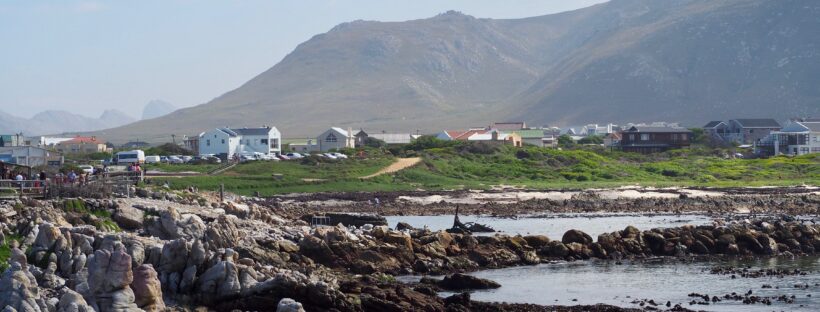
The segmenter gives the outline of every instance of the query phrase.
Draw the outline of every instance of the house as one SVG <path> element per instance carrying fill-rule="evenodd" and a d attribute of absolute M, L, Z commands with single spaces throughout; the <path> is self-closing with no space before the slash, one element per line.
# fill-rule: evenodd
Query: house
<path fill-rule="evenodd" d="M 185 136 L 183 139 L 183 147 L 188 150 L 198 152 L 199 150 L 199 138 L 200 137 L 196 136 L 191 137 Z"/>
<path fill-rule="evenodd" d="M 31 146 L 18 146 L 14 147 L 0 147 L 0 161 L 8 163 L 32 167 L 47 166 L 62 166 L 64 162 L 63 156 L 58 153 L 43 148 Z"/>
<path fill-rule="evenodd" d="M 247 154 L 260 153 L 269 155 L 281 153 L 281 134 L 278 129 L 274 127 L 265 126 L 254 128 L 216 128 L 199 134 L 198 139 L 199 155 L 213 154 L 225 159 L 231 158 L 238 154 Z"/>
<path fill-rule="evenodd" d="M 474 134 L 467 138 L 467 141 L 477 141 L 495 143 L 501 143 L 511 145 L 515 147 L 522 147 L 523 145 L 522 139 L 520 135 L 514 132 L 510 133 L 504 133 L 497 130 L 493 130 L 483 133 L 478 133 Z"/>
<path fill-rule="evenodd" d="M 603 140 L 603 143 L 605 147 L 614 147 L 619 145 L 621 141 L 622 137 L 621 133 L 615 132 L 614 133 L 610 133 L 605 136 Z"/>
<path fill-rule="evenodd" d="M 511 131 L 527 129 L 526 123 L 522 121 L 523 122 L 497 122 L 492 124 L 489 128 L 490 129 L 494 129 L 502 131 Z"/>
<path fill-rule="evenodd" d="M 488 132 L 488 130 L 481 128 L 474 128 L 469 130 L 464 131 L 460 130 L 446 130 L 437 134 L 436 138 L 449 141 L 452 140 L 467 141 L 470 136 L 477 134 L 484 134 Z"/>
<path fill-rule="evenodd" d="M 670 149 L 685 148 L 690 146 L 692 132 L 686 128 L 677 127 L 632 126 L 621 133 L 620 148 L 624 151 L 646 154 L 666 151 Z"/>
<path fill-rule="evenodd" d="M 553 134 L 551 129 L 528 129 L 526 130 L 519 130 L 503 133 L 513 133 L 518 134 L 521 138 L 522 144 L 531 145 L 541 147 L 555 147 L 555 144 L 557 144 L 557 140 Z"/>
<path fill-rule="evenodd" d="M 773 131 L 768 138 L 761 140 L 759 148 L 768 152 L 767 154 L 775 155 L 784 154 L 794 156 L 820 152 L 820 121 L 811 121 L 805 122 L 795 121 L 791 121 L 779 131 Z"/>
<path fill-rule="evenodd" d="M 23 141 L 21 137 L 21 134 L 13 134 L 9 135 L 0 135 L 0 147 L 5 147 L 22 146 Z"/>
<path fill-rule="evenodd" d="M 771 132 L 781 130 L 782 126 L 775 119 L 732 119 L 725 122 L 721 121 L 711 121 L 703 127 L 704 131 L 712 137 L 727 142 L 732 142 L 740 144 L 753 144 L 768 136 Z"/>
<path fill-rule="evenodd" d="M 345 148 L 355 148 L 355 135 L 352 130 L 346 130 L 336 127 L 332 127 L 316 137 L 316 147 L 310 151 L 316 150 L 324 152 L 331 150 L 339 150 Z"/>
<path fill-rule="evenodd" d="M 107 145 L 93 136 L 89 137 L 76 136 L 70 140 L 60 142 L 54 145 L 55 150 L 64 154 L 88 153 L 105 152 L 110 152 L 111 149 L 107 147 Z"/>
<path fill-rule="evenodd" d="M 579 134 L 587 136 L 595 136 L 597 135 L 604 136 L 611 133 L 617 132 L 620 130 L 618 126 L 611 123 L 603 126 L 599 126 L 598 124 L 589 124 L 583 127 L 582 128 Z"/>

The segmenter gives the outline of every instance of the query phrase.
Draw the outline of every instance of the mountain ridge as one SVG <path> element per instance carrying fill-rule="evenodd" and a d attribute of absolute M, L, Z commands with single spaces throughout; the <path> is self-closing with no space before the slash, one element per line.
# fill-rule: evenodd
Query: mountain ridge
<path fill-rule="evenodd" d="M 820 32 L 820 3 L 804 0 L 768 1 L 764 0 L 684 1 L 616 0 L 582 9 L 521 19 L 485 19 L 450 11 L 430 18 L 398 22 L 355 21 L 343 23 L 298 45 L 278 63 L 240 86 L 204 104 L 175 111 L 170 115 L 94 133 L 117 141 L 138 137 L 152 141 L 168 140 L 171 134 L 192 135 L 213 127 L 275 125 L 288 137 L 309 137 L 331 126 L 401 131 L 437 132 L 443 129 L 485 125 L 498 120 L 522 120 L 534 125 L 559 125 L 608 122 L 674 121 L 697 127 L 709 120 L 739 117 L 772 117 L 783 119 L 802 114 L 820 114 L 820 91 L 810 89 L 820 78 L 819 52 Z"/>

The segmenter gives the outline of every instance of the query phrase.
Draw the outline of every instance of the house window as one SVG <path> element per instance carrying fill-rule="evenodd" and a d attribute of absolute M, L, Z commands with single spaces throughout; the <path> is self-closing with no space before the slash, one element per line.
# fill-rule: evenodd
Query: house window
<path fill-rule="evenodd" d="M 222 143 L 224 146 L 225 142 L 225 139 L 222 139 L 221 141 L 221 145 Z"/>
<path fill-rule="evenodd" d="M 260 141 L 261 145 L 267 145 L 268 141 L 268 139 L 261 139 Z"/>
<path fill-rule="evenodd" d="M 271 148 L 277 148 L 278 146 L 278 139 L 272 139 L 271 142 Z"/>
<path fill-rule="evenodd" d="M 337 140 L 336 136 L 332 133 L 330 133 L 326 138 L 326 140 L 325 141 L 329 143 L 333 143 L 337 142 Z"/>
<path fill-rule="evenodd" d="M 206 146 L 210 146 L 211 144 L 211 143 L 210 139 L 207 139 L 206 142 Z"/>
<path fill-rule="evenodd" d="M 635 136 L 634 134 L 630 134 L 629 136 L 629 140 L 631 141 L 635 141 Z"/>
<path fill-rule="evenodd" d="M 677 141 L 678 139 L 678 134 L 673 134 L 675 133 L 671 134 L 671 140 L 673 141 Z"/>
<path fill-rule="evenodd" d="M 650 138 L 650 134 L 641 134 L 641 140 L 644 141 L 648 141 Z"/>

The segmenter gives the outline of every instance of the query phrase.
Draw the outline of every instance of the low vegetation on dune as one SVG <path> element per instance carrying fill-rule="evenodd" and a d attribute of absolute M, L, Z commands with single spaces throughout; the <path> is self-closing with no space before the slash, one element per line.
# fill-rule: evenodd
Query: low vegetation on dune
<path fill-rule="evenodd" d="M 820 155 L 809 155 L 797 157 L 776 157 L 765 159 L 727 159 L 728 151 L 701 147 L 650 155 L 618 152 L 596 147 L 580 147 L 562 150 L 530 146 L 521 148 L 479 143 L 446 142 L 429 139 L 399 148 L 364 150 L 365 157 L 354 157 L 344 160 L 332 160 L 314 157 L 301 160 L 243 163 L 217 176 L 202 176 L 167 179 L 172 188 L 183 188 L 193 186 L 206 190 L 216 190 L 223 183 L 226 190 L 244 195 L 267 195 L 297 192 L 428 190 L 451 189 L 481 189 L 501 185 L 508 185 L 532 188 L 575 188 L 616 186 L 637 184 L 647 186 L 770 186 L 820 184 Z M 396 157 L 412 157 L 424 159 L 419 165 L 391 174 L 364 180 L 359 177 L 374 173 L 395 161 Z M 359 155 L 359 151 L 349 150 L 348 155 Z"/>

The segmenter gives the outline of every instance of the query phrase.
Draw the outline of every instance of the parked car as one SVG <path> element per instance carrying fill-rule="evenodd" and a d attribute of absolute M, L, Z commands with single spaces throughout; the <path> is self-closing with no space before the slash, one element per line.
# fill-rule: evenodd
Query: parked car
<path fill-rule="evenodd" d="M 89 165 L 79 165 L 78 168 L 79 168 L 85 173 L 92 174 L 94 173 L 94 169 L 93 166 Z"/>
<path fill-rule="evenodd" d="M 191 156 L 187 156 L 188 155 L 180 157 L 185 163 L 191 162 L 190 161 L 194 158 Z"/>
<path fill-rule="evenodd" d="M 322 154 L 318 154 L 321 156 L 331 159 L 337 159 L 339 158 L 335 156 L 331 153 L 326 153 Z"/>
<path fill-rule="evenodd" d="M 281 160 L 289 160 L 290 158 L 288 156 L 284 155 L 278 155 L 275 157 L 277 157 Z"/>
<path fill-rule="evenodd" d="M 289 153 L 285 155 L 290 159 L 297 159 L 304 158 L 304 156 L 303 155 L 299 153 L 293 152 L 294 153 Z"/>
<path fill-rule="evenodd" d="M 159 156 L 153 155 L 155 156 L 145 156 L 145 163 L 148 164 L 153 164 L 158 163 L 161 161 L 161 157 Z"/>
<path fill-rule="evenodd" d="M 182 159 L 182 158 L 175 156 L 169 156 L 168 159 L 168 163 L 173 164 L 181 164 L 185 162 Z"/>
<path fill-rule="evenodd" d="M 336 152 L 332 152 L 328 154 L 330 154 L 334 156 L 339 159 L 347 159 L 348 157 L 347 155 L 340 153 Z"/>
<path fill-rule="evenodd" d="M 163 163 L 168 163 L 169 161 L 168 157 L 166 156 L 160 156 L 160 162 Z"/>

